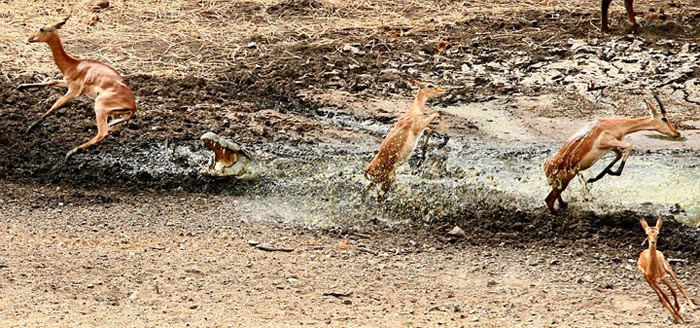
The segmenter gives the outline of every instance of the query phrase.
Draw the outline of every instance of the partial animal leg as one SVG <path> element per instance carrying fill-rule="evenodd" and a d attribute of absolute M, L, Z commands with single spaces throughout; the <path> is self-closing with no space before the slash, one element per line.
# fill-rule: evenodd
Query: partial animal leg
<path fill-rule="evenodd" d="M 669 298 L 661 289 L 659 285 L 645 276 L 646 280 L 650 286 L 654 291 L 656 293 L 660 303 L 671 313 L 674 318 L 675 322 L 683 322 L 682 317 L 671 307 Z"/>
<path fill-rule="evenodd" d="M 439 115 L 438 113 L 435 113 L 422 120 L 421 125 L 421 130 L 424 131 L 425 139 L 422 148 L 422 154 L 419 162 L 417 166 L 418 167 L 420 167 L 426 156 L 426 154 L 428 146 L 428 142 L 431 134 L 432 134 L 432 130 L 428 127 L 431 123 L 433 121 L 440 116 Z"/>
<path fill-rule="evenodd" d="M 69 88 L 67 93 L 56 101 L 52 107 L 46 112 L 37 121 L 30 125 L 26 131 L 28 133 L 35 128 L 48 116 L 58 109 L 62 107 L 79 94 L 79 89 Z"/>
<path fill-rule="evenodd" d="M 91 139 L 83 144 L 73 149 L 67 153 L 65 159 L 66 161 L 73 155 L 103 140 L 107 136 L 109 132 L 109 128 L 107 124 L 107 118 L 109 114 L 109 111 L 102 108 L 103 107 L 96 106 L 95 110 L 97 127 L 98 131 L 96 136 Z"/>
<path fill-rule="evenodd" d="M 545 199 L 545 202 L 551 214 L 555 214 L 554 204 L 555 202 L 554 200 L 556 196 L 555 194 L 556 190 L 554 189 L 552 189 Z"/>
<path fill-rule="evenodd" d="M 601 24 L 601 30 L 604 32 L 608 32 L 608 12 L 609 6 L 612 0 L 602 0 L 601 13 L 602 11 Z"/>
<path fill-rule="evenodd" d="M 554 207 L 556 201 L 558 201 L 560 209 L 564 210 L 568 207 L 567 203 L 563 201 L 561 195 L 568 186 L 569 181 L 563 182 L 556 187 L 560 188 L 553 187 L 552 189 L 546 198 L 545 201 L 549 209 L 551 214 L 556 214 Z"/>
<path fill-rule="evenodd" d="M 683 286 L 678 279 L 672 269 L 670 265 L 666 259 L 664 259 L 664 263 L 663 263 L 665 271 L 669 274 L 675 283 L 678 287 L 680 291 L 683 295 L 686 301 L 686 303 L 691 309 L 695 309 L 695 305 L 689 297 L 686 291 Z"/>
<path fill-rule="evenodd" d="M 545 201 L 549 210 L 552 215 L 556 215 L 556 211 L 554 207 L 555 205 L 556 200 L 560 198 L 561 191 L 556 189 L 557 188 L 553 188 L 545 199 Z"/>
<path fill-rule="evenodd" d="M 394 174 L 381 182 L 380 191 L 378 195 L 377 199 L 379 202 L 383 202 L 386 198 L 394 183 L 396 178 L 395 174 Z"/>
<path fill-rule="evenodd" d="M 36 88 L 48 86 L 55 86 L 68 87 L 68 86 L 65 81 L 66 80 L 51 80 L 49 81 L 40 83 L 22 84 L 16 87 L 16 91 L 21 91 L 25 89 L 34 88 Z"/>
<path fill-rule="evenodd" d="M 561 194 L 560 192 L 557 198 L 559 205 L 561 209 L 566 209 L 568 208 L 568 204 L 562 200 Z"/>
<path fill-rule="evenodd" d="M 633 32 L 637 32 L 639 30 L 639 26 L 637 22 L 636 23 L 635 15 L 633 7 L 633 4 L 634 0 L 625 0 L 624 2 L 627 13 L 629 24 L 630 22 L 631 26 Z"/>
<path fill-rule="evenodd" d="M 422 147 L 422 152 L 420 156 L 419 155 L 419 160 L 416 166 L 416 169 L 420 167 L 425 159 L 427 154 L 428 147 L 428 143 L 433 131 L 429 128 L 424 129 L 424 141 Z"/>
<path fill-rule="evenodd" d="M 611 169 L 622 157 L 622 153 L 617 147 L 612 149 L 616 154 L 616 158 L 599 174 L 595 177 L 587 180 L 587 183 L 592 183 L 597 181 L 603 177 L 608 174 L 615 176 L 620 176 L 625 165 L 625 161 L 623 160 L 620 165 L 616 171 L 611 171 Z"/>
<path fill-rule="evenodd" d="M 375 182 L 370 182 L 370 184 L 365 187 L 361 192 L 361 199 L 364 201 L 366 198 L 368 192 L 375 186 Z"/>
<path fill-rule="evenodd" d="M 660 280 L 663 282 L 670 291 L 674 299 L 674 308 L 678 313 L 680 310 L 680 306 L 678 301 L 677 294 L 674 289 L 671 285 L 669 281 L 664 277 L 663 276 Z"/>
<path fill-rule="evenodd" d="M 108 127 L 110 127 L 110 128 L 116 125 L 127 122 L 130 120 L 133 114 L 133 112 L 129 110 L 126 114 L 120 118 L 116 119 L 113 120 L 108 123 Z"/>

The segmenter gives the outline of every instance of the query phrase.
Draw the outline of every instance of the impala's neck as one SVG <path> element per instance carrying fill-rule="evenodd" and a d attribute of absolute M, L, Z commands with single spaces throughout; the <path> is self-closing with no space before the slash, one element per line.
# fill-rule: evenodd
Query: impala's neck
<path fill-rule="evenodd" d="M 654 268 L 658 267 L 659 258 L 658 260 L 656 245 L 651 243 L 649 243 L 649 249 L 648 247 L 649 253 L 649 257 L 650 267 Z"/>
<path fill-rule="evenodd" d="M 59 37 L 56 35 L 51 38 L 47 42 L 50 48 L 55 62 L 62 74 L 65 76 L 68 70 L 73 67 L 76 66 L 79 60 L 78 59 L 67 54 L 63 47 Z"/>
<path fill-rule="evenodd" d="M 409 110 L 410 113 L 418 113 L 422 114 L 423 113 L 423 109 L 428 99 L 428 97 L 421 91 L 423 90 L 419 90 L 410 109 Z"/>
<path fill-rule="evenodd" d="M 653 123 L 655 119 L 648 117 L 642 117 L 638 118 L 625 118 L 615 119 L 616 122 L 614 122 L 618 127 L 621 132 L 622 132 L 623 136 L 632 133 L 645 130 L 654 130 L 656 129 Z"/>

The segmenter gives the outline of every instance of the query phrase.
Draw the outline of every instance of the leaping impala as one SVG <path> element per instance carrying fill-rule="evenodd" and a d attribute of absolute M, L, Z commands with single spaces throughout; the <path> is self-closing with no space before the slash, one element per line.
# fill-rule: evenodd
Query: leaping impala
<path fill-rule="evenodd" d="M 545 200 L 551 214 L 555 213 L 554 204 L 558 200 L 561 209 L 567 207 L 561 196 L 562 192 L 566 189 L 569 183 L 579 172 L 587 169 L 595 163 L 608 151 L 613 151 L 617 157 L 596 177 L 588 179 L 586 183 L 591 183 L 601 179 L 605 174 L 620 176 L 627 160 L 632 150 L 632 145 L 622 139 L 627 135 L 638 131 L 653 130 L 675 138 L 681 135 L 669 120 L 665 109 L 658 96 L 654 92 L 654 97 L 659 105 L 659 113 L 649 101 L 644 100 L 650 112 L 651 116 L 636 118 L 602 118 L 589 123 L 568 139 L 559 151 L 546 159 L 543 165 L 548 182 L 552 189 Z M 613 171 L 612 166 L 623 158 L 618 168 Z"/>
<path fill-rule="evenodd" d="M 440 114 L 434 113 L 426 117 L 424 115 L 424 108 L 427 100 L 441 96 L 446 93 L 446 89 L 427 82 L 413 81 L 419 88 L 413 103 L 408 111 L 402 115 L 383 141 L 377 154 L 367 167 L 364 174 L 371 183 L 361 191 L 363 200 L 368 191 L 376 185 L 380 185 L 381 192 L 378 197 L 381 202 L 391 188 L 396 178 L 396 169 L 410 158 L 421 136 L 425 133 L 424 142 L 426 146 L 432 130 L 428 127 Z M 424 153 L 426 148 L 424 145 Z"/>
<path fill-rule="evenodd" d="M 48 82 L 18 85 L 17 90 L 48 86 L 59 86 L 68 88 L 67 93 L 55 102 L 51 108 L 43 114 L 41 118 L 27 128 L 27 133 L 36 127 L 48 116 L 59 108 L 67 104 L 70 100 L 79 95 L 87 95 L 95 100 L 94 110 L 96 115 L 97 133 L 95 137 L 81 145 L 70 150 L 66 155 L 66 160 L 76 153 L 85 149 L 103 140 L 109 133 L 110 128 L 115 125 L 129 121 L 131 117 L 136 110 L 136 106 L 133 94 L 123 78 L 110 66 L 95 60 L 75 58 L 65 52 L 57 31 L 63 26 L 70 16 L 56 23 L 40 28 L 38 33 L 32 34 L 29 38 L 28 43 L 43 42 L 49 45 L 55 62 L 64 77 L 63 80 L 52 80 Z M 119 116 L 123 116 L 108 123 L 108 116 Z"/>
<path fill-rule="evenodd" d="M 684 288 L 674 273 L 669 263 L 665 258 L 662 252 L 656 249 L 658 235 L 663 223 L 662 219 L 658 218 L 654 227 L 650 227 L 644 218 L 640 222 L 647 236 L 648 245 L 648 249 L 641 252 L 638 262 L 638 267 L 647 282 L 657 295 L 660 302 L 671 314 L 676 322 L 683 322 L 680 312 L 680 306 L 677 298 L 677 294 L 665 276 L 670 275 L 676 285 L 685 298 L 687 304 L 691 309 L 696 307 L 687 294 Z M 659 279 L 669 289 L 674 299 L 674 305 L 672 306 L 668 295 L 663 291 L 658 283 Z"/>

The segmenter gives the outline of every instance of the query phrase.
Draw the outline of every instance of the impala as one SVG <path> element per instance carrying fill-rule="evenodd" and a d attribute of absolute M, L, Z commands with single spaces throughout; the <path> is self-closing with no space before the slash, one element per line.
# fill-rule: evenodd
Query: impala
<path fill-rule="evenodd" d="M 649 101 L 644 100 L 650 112 L 651 116 L 636 118 L 602 118 L 587 124 L 566 141 L 561 149 L 545 160 L 543 167 L 549 184 L 552 188 L 545 201 L 551 213 L 555 214 L 554 201 L 558 201 L 561 208 L 566 208 L 566 204 L 561 197 L 562 192 L 566 189 L 570 181 L 580 172 L 589 168 L 601 158 L 607 151 L 613 151 L 617 157 L 596 177 L 588 179 L 586 183 L 592 183 L 600 179 L 607 174 L 619 177 L 632 150 L 632 145 L 622 139 L 627 135 L 638 131 L 651 130 L 656 131 L 674 138 L 680 137 L 680 133 L 668 119 L 666 111 L 658 96 L 654 92 L 654 97 L 659 105 L 659 113 Z M 622 160 L 617 170 L 612 170 L 613 165 L 617 163 L 621 158 Z"/>
<path fill-rule="evenodd" d="M 396 180 L 396 169 L 407 161 L 413 153 L 421 135 L 425 132 L 426 136 L 425 141 L 426 146 L 431 131 L 428 127 L 431 122 L 438 118 L 439 114 L 435 113 L 425 117 L 424 113 L 425 103 L 429 99 L 441 96 L 446 93 L 446 89 L 427 82 L 412 81 L 420 87 L 412 105 L 408 111 L 400 117 L 398 121 L 390 131 L 381 144 L 378 152 L 365 170 L 364 175 L 371 182 L 362 192 L 362 198 L 364 199 L 368 191 L 376 185 L 380 186 L 381 192 L 377 198 L 381 201 Z"/>
<path fill-rule="evenodd" d="M 660 302 L 672 315 L 676 322 L 683 322 L 680 312 L 680 306 L 677 299 L 677 294 L 665 276 L 669 274 L 685 298 L 687 305 L 691 308 L 696 307 L 687 294 L 684 288 L 674 273 L 669 263 L 665 258 L 662 252 L 657 250 L 656 246 L 659 232 L 663 223 L 662 219 L 658 218 L 655 226 L 650 227 L 644 218 L 640 222 L 647 236 L 648 245 L 648 249 L 641 252 L 638 262 L 638 267 L 647 282 L 656 294 Z M 669 289 L 674 299 L 674 306 L 671 305 L 669 297 L 661 288 L 658 282 L 660 280 Z"/>
<path fill-rule="evenodd" d="M 32 34 L 29 38 L 29 43 L 40 42 L 47 43 L 51 50 L 54 61 L 63 75 L 63 80 L 53 80 L 41 83 L 22 84 L 17 87 L 18 90 L 48 86 L 58 86 L 68 88 L 67 93 L 56 101 L 51 108 L 42 115 L 40 119 L 29 126 L 27 133 L 39 125 L 45 118 L 58 109 L 67 104 L 70 100 L 79 95 L 86 95 L 95 100 L 94 108 L 97 126 L 97 136 L 69 151 L 66 155 L 66 160 L 75 154 L 103 140 L 109 133 L 110 128 L 115 125 L 129 121 L 131 117 L 136 110 L 136 106 L 133 94 L 123 78 L 110 66 L 95 60 L 75 58 L 65 52 L 57 31 L 63 26 L 70 16 L 56 23 L 40 28 L 38 33 Z M 109 115 L 114 117 L 124 115 L 107 123 Z"/>

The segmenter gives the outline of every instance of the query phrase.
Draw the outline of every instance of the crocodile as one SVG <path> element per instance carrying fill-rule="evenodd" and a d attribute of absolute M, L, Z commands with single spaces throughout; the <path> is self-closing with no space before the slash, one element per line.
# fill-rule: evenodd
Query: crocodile
<path fill-rule="evenodd" d="M 203 168 L 200 173 L 204 176 L 212 178 L 226 178 L 230 177 L 241 180 L 251 180 L 259 178 L 263 172 L 263 162 L 258 159 L 250 152 L 229 139 L 220 136 L 212 132 L 207 132 L 199 138 L 202 146 L 214 152 L 213 156 L 211 157 L 207 167 Z"/>

